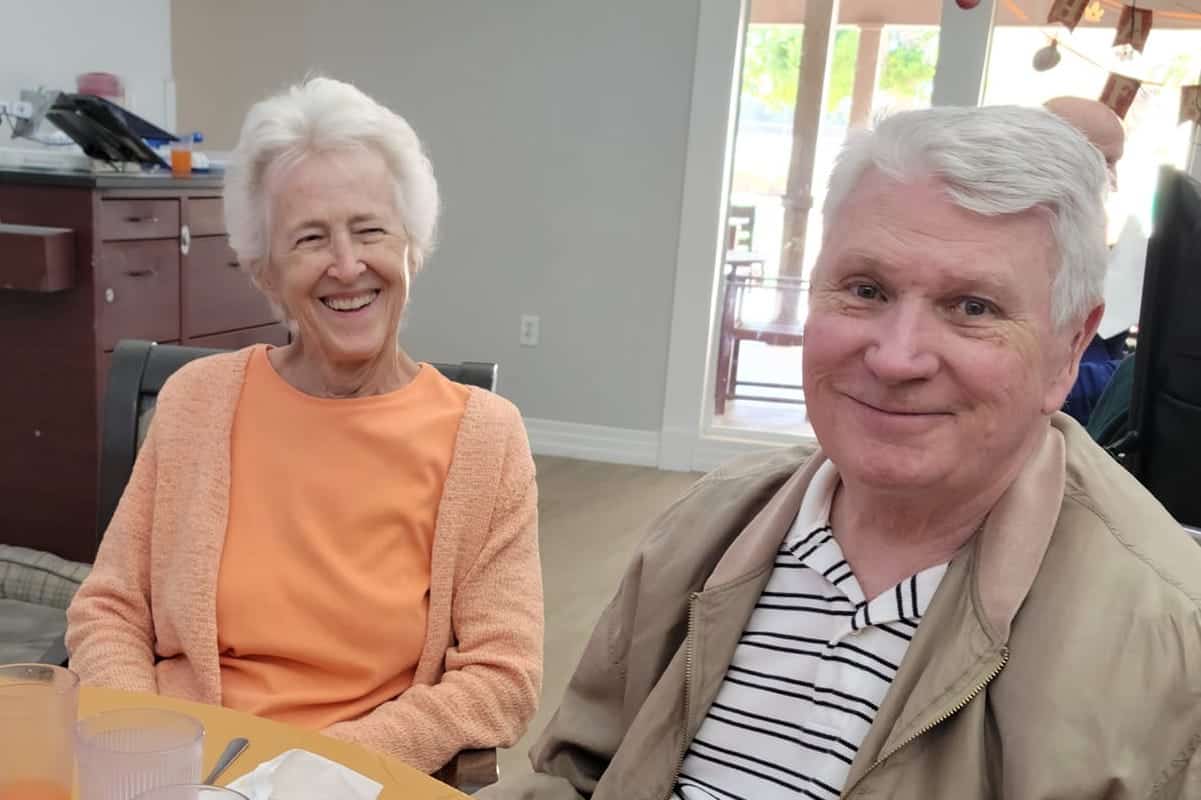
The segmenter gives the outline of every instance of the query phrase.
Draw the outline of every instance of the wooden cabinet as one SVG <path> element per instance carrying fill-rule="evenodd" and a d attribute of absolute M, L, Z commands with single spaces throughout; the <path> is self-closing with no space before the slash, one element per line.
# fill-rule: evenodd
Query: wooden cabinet
<path fill-rule="evenodd" d="M 71 559 L 90 561 L 95 553 L 101 406 L 112 350 L 120 339 L 131 338 L 232 349 L 260 342 L 287 344 L 288 330 L 274 320 L 269 306 L 239 267 L 225 236 L 220 179 L 201 177 L 181 181 L 167 177 L 66 175 L 0 171 L 0 302 L 0 477 L 0 542 L 50 551 Z"/>
<path fill-rule="evenodd" d="M 182 337 L 187 341 L 225 331 L 249 328 L 272 318 L 270 306 L 262 294 L 253 289 L 245 272 L 239 265 L 225 235 L 193 238 L 189 252 L 183 261 Z"/>
<path fill-rule="evenodd" d="M 139 338 L 160 341 L 179 338 L 180 298 L 180 272 L 178 243 L 172 240 L 105 242 L 101 244 L 94 266 L 97 292 L 97 333 L 101 350 L 112 351 L 120 339 Z"/>

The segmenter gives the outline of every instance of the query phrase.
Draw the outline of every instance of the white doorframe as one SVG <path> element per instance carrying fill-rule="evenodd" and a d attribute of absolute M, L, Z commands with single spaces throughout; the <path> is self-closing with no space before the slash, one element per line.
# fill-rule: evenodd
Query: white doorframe
<path fill-rule="evenodd" d="M 955 0 L 942 0 L 938 57 L 932 94 L 932 105 L 977 106 L 982 99 L 995 15 L 996 0 L 983 0 L 976 8 L 969 10 L 959 8 Z"/>
<path fill-rule="evenodd" d="M 724 239 L 723 220 L 731 166 L 741 61 L 742 38 L 751 0 L 699 0 L 700 4 L 678 242 L 664 406 L 659 440 L 658 467 L 673 470 L 707 470 L 734 456 L 766 447 L 803 443 L 807 439 L 787 434 L 744 432 L 718 434 L 707 430 L 712 404 L 714 330 L 718 284 L 717 277 Z M 956 81 L 945 96 L 950 102 L 973 103 L 980 97 L 988 47 L 990 41 L 995 0 L 986 0 L 973 12 L 964 12 L 951 0 L 944 0 L 938 70 L 975 78 Z"/>
<path fill-rule="evenodd" d="M 686 470 L 697 468 L 696 455 L 707 410 L 705 387 L 710 384 L 710 334 L 716 299 L 718 267 L 724 235 L 721 224 L 730 169 L 740 67 L 741 42 L 750 0 L 700 0 L 698 25 L 676 265 L 666 385 L 658 464 L 661 469 Z"/>

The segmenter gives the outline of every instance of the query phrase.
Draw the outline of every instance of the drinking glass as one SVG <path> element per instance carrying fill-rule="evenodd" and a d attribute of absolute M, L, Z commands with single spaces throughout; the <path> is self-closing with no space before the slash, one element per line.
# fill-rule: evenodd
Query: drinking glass
<path fill-rule="evenodd" d="M 76 744 L 78 761 L 80 800 L 133 800 L 149 790 L 174 784 L 194 784 L 199 782 L 203 755 L 203 727 L 200 722 L 184 714 L 165 710 L 132 708 L 106 712 L 80 721 L 76 727 Z"/>
<path fill-rule="evenodd" d="M 137 797 L 136 800 L 249 800 L 244 794 L 228 788 L 195 784 L 166 786 L 151 790 Z"/>
<path fill-rule="evenodd" d="M 0 666 L 0 800 L 70 800 L 74 768 L 73 728 L 77 713 L 79 679 L 73 672 L 61 667 L 44 664 L 14 664 Z"/>

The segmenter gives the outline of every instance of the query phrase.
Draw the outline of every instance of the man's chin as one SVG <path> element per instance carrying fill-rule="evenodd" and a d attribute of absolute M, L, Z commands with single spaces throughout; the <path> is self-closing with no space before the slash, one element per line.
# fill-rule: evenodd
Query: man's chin
<path fill-rule="evenodd" d="M 843 478 L 858 484 L 885 491 L 920 491 L 944 481 L 952 466 L 939 457 L 930 447 L 889 445 L 873 446 L 866 444 L 850 448 L 847 458 L 840 458 L 832 452 L 831 457 Z"/>

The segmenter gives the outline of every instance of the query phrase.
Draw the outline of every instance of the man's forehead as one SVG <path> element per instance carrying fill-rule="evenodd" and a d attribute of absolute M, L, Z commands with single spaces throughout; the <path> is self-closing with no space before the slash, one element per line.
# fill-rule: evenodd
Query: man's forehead
<path fill-rule="evenodd" d="M 986 243 L 1007 235 L 1014 228 L 1042 229 L 1050 235 L 1052 216 L 1047 209 L 1039 207 L 1008 214 L 981 214 L 965 208 L 955 202 L 946 184 L 936 177 L 927 175 L 900 180 L 873 168 L 866 170 L 834 213 L 829 230 L 832 239 L 837 231 L 842 239 L 857 238 L 858 233 L 870 233 L 875 226 L 943 239 L 950 243 Z M 872 223 L 866 228 L 862 227 L 865 222 Z"/>
<path fill-rule="evenodd" d="M 1048 277 L 1056 251 L 1049 214 L 1044 208 L 1008 215 L 981 215 L 954 205 L 941 182 L 927 177 L 913 181 L 899 181 L 873 170 L 853 189 L 839 209 L 825 239 L 817 267 L 845 271 L 904 272 L 922 267 L 928 276 L 951 281 L 1001 285 L 1010 282 L 1000 275 L 1029 275 L 1032 268 L 1043 266 Z"/>

